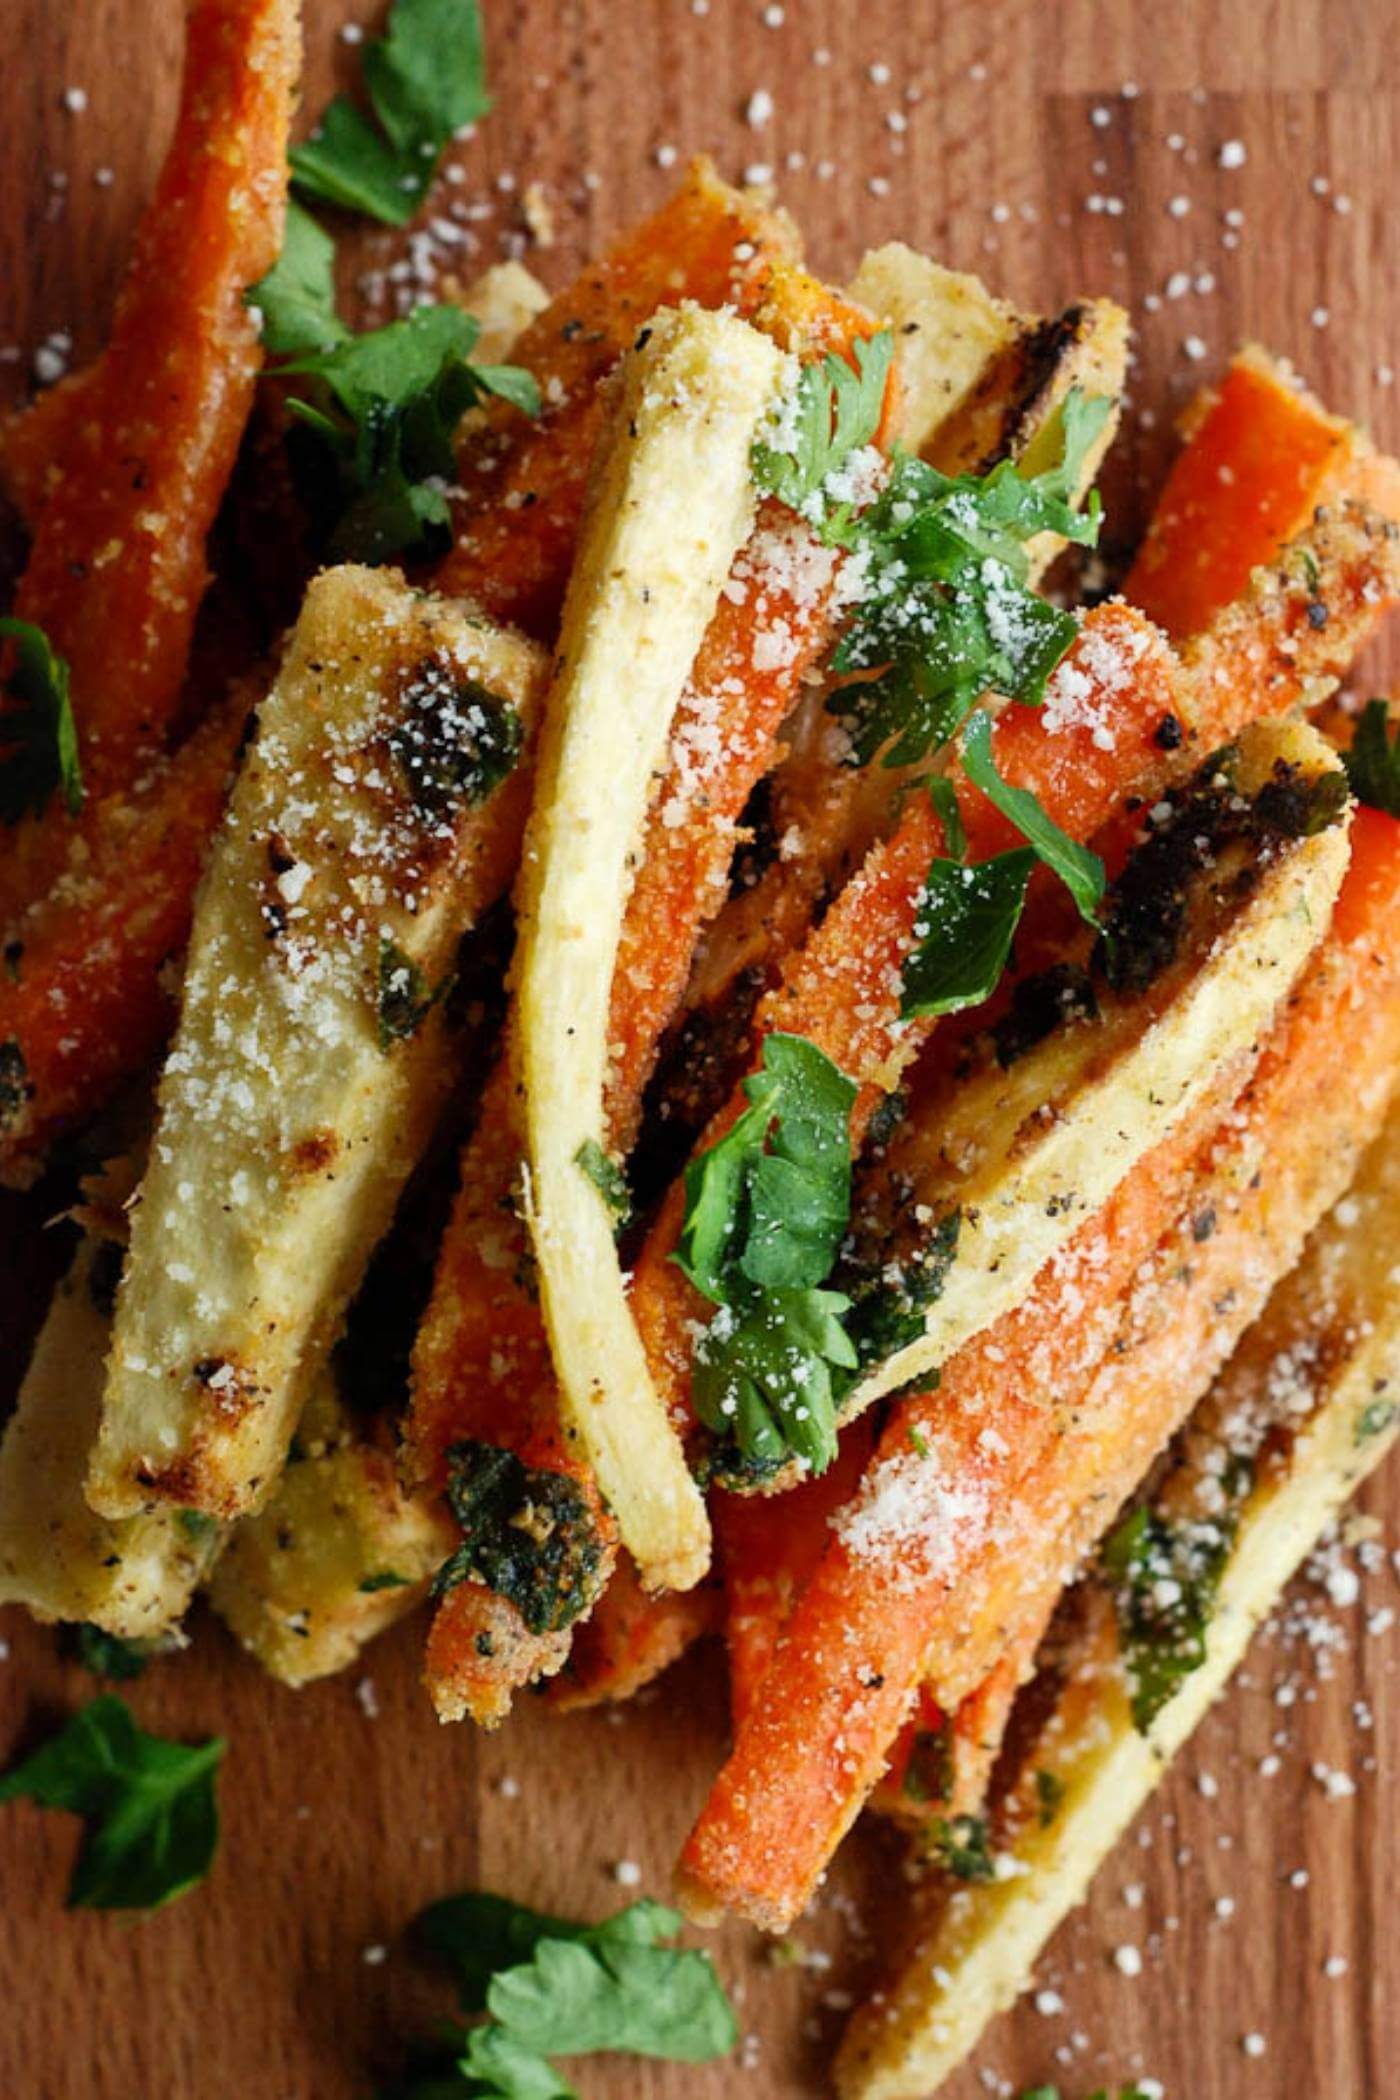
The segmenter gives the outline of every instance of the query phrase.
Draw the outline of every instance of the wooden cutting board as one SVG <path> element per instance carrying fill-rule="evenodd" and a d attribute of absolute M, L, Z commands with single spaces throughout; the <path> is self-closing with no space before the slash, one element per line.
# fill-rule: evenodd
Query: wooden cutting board
<path fill-rule="evenodd" d="M 1399 441 L 1400 219 L 1393 207 L 1400 125 L 1400 9 L 1390 0 L 1176 0 L 1174 7 L 1006 0 L 486 0 L 497 111 L 459 154 L 474 243 L 462 273 L 524 239 L 523 192 L 538 182 L 557 241 L 524 252 L 551 285 L 624 220 L 661 197 L 672 157 L 705 148 L 728 174 L 771 165 L 820 270 L 840 276 L 866 246 L 898 235 L 1043 310 L 1092 290 L 1128 303 L 1140 328 L 1135 408 L 1110 477 L 1110 543 L 1132 541 L 1184 396 L 1249 335 L 1293 356 L 1329 399 Z M 631 1711 L 564 1721 L 527 1708 L 495 1738 L 438 1728 L 416 1683 L 418 1631 L 400 1628 L 350 1677 L 295 1695 L 263 1681 L 202 1613 L 188 1653 L 155 1666 L 131 1696 L 144 1723 L 190 1737 L 227 1734 L 223 1850 L 208 1888 L 146 1924 L 61 1913 L 74 1826 L 19 1806 L 0 1816 L 0 2091 L 5 2100 L 351 2100 L 444 2000 L 396 1941 L 413 1910 L 444 1891 L 480 1885 L 580 1914 L 617 1902 L 616 1863 L 635 1860 L 654 1893 L 725 1746 L 723 1681 L 714 1656 L 698 1654 Z M 1291 1639 L 1260 1642 L 1246 1671 L 1040 1967 L 1044 1996 L 1001 2023 L 978 2060 L 1016 2088 L 1055 2078 L 1069 2097 L 1148 2071 L 1178 2100 L 1387 2100 L 1400 2089 L 1400 1936 L 1385 1925 L 1400 1874 L 1400 1815 L 1388 1782 L 1400 1745 L 1395 1567 L 1374 1543 L 1354 1606 L 1298 1591 Z M 181 41 L 179 0 L 5 0 L 0 78 L 0 384 L 17 398 L 36 347 L 59 331 L 79 361 L 100 346 L 134 218 L 164 147 Z M 686 2100 L 736 2092 L 768 2100 L 819 2095 L 846 1993 L 873 1974 L 898 1904 L 897 1857 L 877 1835 L 851 1844 L 801 1940 L 833 1955 L 829 1972 L 765 1965 L 754 1935 L 730 1930 L 718 1956 L 741 1995 L 744 2069 L 584 2068 L 585 2093 Z M 0 1756 L 89 1695 L 91 1682 L 17 1612 L 4 1614 Z M 352 70 L 343 0 L 308 0 L 307 110 Z M 17 1374 L 34 1289 L 12 1234 L 0 1229 L 0 1270 L 10 1278 L 0 1368 Z M 1380 1526 L 1395 1525 L 1400 1474 L 1365 1497 Z M 999 2089 L 968 2070 L 947 2089 L 951 2100 Z M 1351 1774 L 1356 1793 L 1332 1799 L 1319 1770 Z M 374 236 L 362 259 L 382 264 L 401 244 Z"/>

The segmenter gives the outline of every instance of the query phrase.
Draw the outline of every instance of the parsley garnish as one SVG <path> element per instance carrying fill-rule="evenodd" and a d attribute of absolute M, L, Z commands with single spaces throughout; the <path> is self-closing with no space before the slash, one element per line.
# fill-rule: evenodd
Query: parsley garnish
<path fill-rule="evenodd" d="M 432 1010 L 438 995 L 429 988 L 425 974 L 389 937 L 381 935 L 378 957 L 377 988 L 378 1047 L 387 1054 L 396 1043 L 412 1037 Z"/>
<path fill-rule="evenodd" d="M 1122 1652 L 1129 1679 L 1134 1725 L 1144 1734 L 1181 1685 L 1207 1658 L 1206 1633 L 1236 1530 L 1234 1517 L 1170 1520 L 1142 1506 L 1110 1533 L 1101 1550 L 1102 1563 L 1113 1584 Z"/>
<path fill-rule="evenodd" d="M 1352 792 L 1358 800 L 1393 817 L 1400 817 L 1400 728 L 1391 736 L 1389 707 L 1384 699 L 1372 699 L 1365 706 L 1357 724 L 1352 744 L 1342 757 Z"/>
<path fill-rule="evenodd" d="M 681 2062 L 705 2062 L 729 2053 L 738 2037 L 736 2023 L 708 1953 L 669 1945 L 682 1926 L 679 1915 L 650 1900 L 637 1903 L 595 1926 L 585 1926 L 530 1910 L 487 1893 L 443 1899 L 417 1920 L 418 1937 L 455 1970 L 463 2014 L 488 2016 L 479 2024 L 456 2032 L 449 2064 L 433 2079 L 406 2089 L 408 2093 L 477 2096 L 477 2100 L 573 2100 L 573 2089 L 552 2066 L 552 2056 L 617 2052 Z"/>
<path fill-rule="evenodd" d="M 334 310 L 333 244 L 312 217 L 292 206 L 281 256 L 271 272 L 244 295 L 263 316 L 263 343 L 275 359 L 271 376 L 303 382 L 286 404 L 298 427 L 288 439 L 298 484 L 330 559 L 380 562 L 409 550 L 426 553 L 445 545 L 451 527 L 447 487 L 455 473 L 454 434 L 467 409 L 494 395 L 533 416 L 541 406 L 536 382 L 522 367 L 469 363 L 480 328 L 475 319 L 456 306 L 424 306 L 380 329 L 355 336 Z"/>
<path fill-rule="evenodd" d="M 411 1578 L 395 1570 L 387 1569 L 368 1574 L 360 1580 L 357 1586 L 358 1593 L 369 1595 L 403 1587 L 411 1586 Z"/>
<path fill-rule="evenodd" d="M 888 330 L 854 344 L 855 367 L 834 353 L 802 369 L 794 389 L 781 404 L 767 436 L 754 445 L 752 467 L 755 485 L 820 527 L 834 496 L 833 529 L 842 532 L 849 517 L 850 503 L 828 485 L 856 451 L 870 444 L 879 428 L 893 351 L 893 337 Z"/>
<path fill-rule="evenodd" d="M 394 0 L 386 37 L 364 46 L 363 67 L 373 118 L 344 96 L 334 99 L 310 139 L 290 152 L 294 184 L 306 195 L 401 226 L 413 216 L 434 179 L 441 155 L 454 135 L 486 114 L 491 104 L 485 85 L 482 27 L 477 0 Z"/>
<path fill-rule="evenodd" d="M 1047 1768 L 1042 1767 L 1035 1770 L 1034 1779 L 1038 1809 L 1038 1817 L 1041 1828 L 1048 1828 L 1053 1822 L 1063 1801 L 1065 1790 L 1065 1783 L 1059 1775 Z"/>
<path fill-rule="evenodd" d="M 940 857 L 931 864 L 915 926 L 917 941 L 904 966 L 901 1012 L 905 1017 L 949 1014 L 983 1002 L 995 988 L 1007 963 L 1036 855 L 1023 847 L 970 866 Z"/>
<path fill-rule="evenodd" d="M 969 779 L 1026 838 L 1028 845 L 971 865 L 940 856 L 931 864 L 915 929 L 918 940 L 904 967 L 901 1013 L 906 1017 L 953 1013 L 984 1001 L 995 988 L 1006 965 L 1025 902 L 1030 875 L 1038 858 L 1065 883 L 1081 915 L 1094 926 L 1106 878 L 1099 856 L 1071 839 L 1054 823 L 1031 792 L 1008 784 L 997 771 L 991 749 L 991 722 L 983 711 L 972 714 L 963 739 L 962 760 Z M 965 837 L 952 784 L 940 776 L 929 783 L 955 854 L 965 849 Z"/>
<path fill-rule="evenodd" d="M 732 1434 L 745 1458 L 775 1464 L 794 1454 L 820 1472 L 835 1454 L 836 1373 L 855 1369 L 857 1357 L 840 1321 L 850 1302 L 843 1294 L 820 1288 L 831 1273 L 849 1218 L 851 1179 L 850 1112 L 857 1088 L 817 1047 L 803 1038 L 775 1031 L 764 1039 L 762 1068 L 743 1083 L 749 1105 L 720 1139 L 686 1168 L 686 1217 L 675 1259 L 699 1291 L 721 1308 L 696 1347 L 693 1387 L 697 1412 L 710 1428 Z"/>
<path fill-rule="evenodd" d="M 1083 463 L 1109 412 L 1109 402 L 1073 391 L 1063 404 L 1061 461 L 1043 474 L 1024 478 L 1010 460 L 983 476 L 947 477 L 922 461 L 898 454 L 883 493 L 845 529 L 845 543 L 859 550 L 865 568 L 863 596 L 833 657 L 834 669 L 860 679 L 837 690 L 829 705 L 851 728 L 853 762 L 866 763 L 882 750 L 887 766 L 911 765 L 950 740 L 981 695 L 992 690 L 1025 704 L 1039 704 L 1049 676 L 1076 637 L 1075 619 L 1029 590 L 1026 544 L 1045 530 L 1085 546 L 1096 541 L 1101 508 L 1093 495 L 1082 514 L 1069 502 Z"/>
<path fill-rule="evenodd" d="M 515 1605 L 529 1630 L 537 1635 L 566 1628 L 593 1599 L 601 1549 L 597 1520 L 577 1481 L 555 1470 L 530 1468 L 509 1449 L 468 1439 L 449 1448 L 448 1502 L 464 1540 L 438 1573 L 432 1591 L 438 1597 L 465 1580 L 477 1580 Z"/>
<path fill-rule="evenodd" d="M 597 1190 L 609 1214 L 615 1233 L 620 1232 L 630 1219 L 632 1204 L 626 1173 L 616 1160 L 592 1138 L 581 1143 L 575 1156 L 575 1162 Z"/>
<path fill-rule="evenodd" d="M 42 629 L 19 618 L 0 618 L 0 640 L 15 643 L 15 663 L 5 683 L 9 703 L 0 712 L 0 821 L 12 826 L 27 814 L 41 815 L 55 791 L 60 791 L 69 816 L 78 814 L 84 793 L 70 693 L 68 664 L 55 653 Z"/>
<path fill-rule="evenodd" d="M 156 1645 L 153 1641 L 126 1639 L 115 1635 L 92 1623 L 82 1622 L 73 1628 L 73 1644 L 78 1661 L 93 1675 L 112 1682 L 129 1681 L 142 1676 Z"/>
<path fill-rule="evenodd" d="M 995 1859 L 991 1848 L 987 1823 L 982 1817 L 965 1814 L 949 1818 L 939 1818 L 933 1827 L 933 1847 L 940 1864 L 955 1878 L 970 1882 L 986 1882 L 995 1878 Z"/>
<path fill-rule="evenodd" d="M 1105 873 L 1102 861 L 1093 852 L 1073 840 L 1048 816 L 1033 793 L 1004 781 L 996 768 L 991 749 L 991 721 L 986 713 L 978 711 L 969 720 L 962 745 L 962 762 L 968 777 L 1021 834 L 1037 856 L 1066 886 L 1083 920 L 1096 927 L 1096 911 L 1104 893 Z"/>
<path fill-rule="evenodd" d="M 1354 1441 L 1358 1444 L 1368 1442 L 1386 1431 L 1394 1421 L 1399 1403 L 1394 1398 L 1376 1397 L 1367 1402 L 1357 1418 L 1354 1433 Z"/>
<path fill-rule="evenodd" d="M 110 1693 L 92 1702 L 29 1758 L 0 1779 L 0 1803 L 23 1797 L 82 1816 L 88 1825 L 68 1889 L 69 1906 L 105 1909 L 155 1909 L 202 1882 L 212 1862 L 219 1834 L 214 1775 L 227 1747 L 220 1738 L 191 1748 L 143 1732 L 122 1699 Z"/>

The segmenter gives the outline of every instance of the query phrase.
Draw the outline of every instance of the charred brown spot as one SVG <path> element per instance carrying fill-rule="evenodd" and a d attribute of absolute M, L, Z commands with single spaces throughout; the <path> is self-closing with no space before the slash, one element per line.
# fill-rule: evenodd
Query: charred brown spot
<path fill-rule="evenodd" d="M 288 1163 L 291 1173 L 297 1176 L 309 1176 L 326 1171 L 337 1159 L 339 1148 L 339 1140 L 334 1129 L 325 1129 L 309 1134 L 300 1140 L 292 1149 Z"/>

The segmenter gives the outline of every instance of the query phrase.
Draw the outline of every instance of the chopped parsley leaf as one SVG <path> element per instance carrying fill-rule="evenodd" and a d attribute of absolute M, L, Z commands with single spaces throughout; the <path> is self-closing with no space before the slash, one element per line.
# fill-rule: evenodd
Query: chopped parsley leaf
<path fill-rule="evenodd" d="M 262 314 L 264 345 L 275 360 L 270 376 L 302 382 L 286 403 L 296 427 L 288 433 L 289 454 L 299 490 L 328 559 L 380 562 L 406 552 L 429 554 L 445 546 L 451 527 L 446 488 L 455 473 L 454 435 L 465 411 L 493 395 L 529 414 L 538 414 L 540 399 L 534 379 L 520 367 L 469 363 L 480 328 L 475 319 L 456 306 L 423 306 L 377 330 L 355 336 L 339 318 L 334 305 L 333 244 L 309 214 L 292 207 L 279 262 L 244 298 Z"/>
<path fill-rule="evenodd" d="M 368 1574 L 360 1580 L 357 1586 L 358 1593 L 368 1595 L 405 1587 L 411 1586 L 411 1578 L 393 1569 L 387 1569 Z"/>
<path fill-rule="evenodd" d="M 947 477 L 920 460 L 897 454 L 882 494 L 845 528 L 844 543 L 858 551 L 864 566 L 864 593 L 834 654 L 834 669 L 858 681 L 839 687 L 829 704 L 851 730 L 853 762 L 864 764 L 883 751 L 886 766 L 912 765 L 950 740 L 982 694 L 993 690 L 1023 704 L 1039 704 L 1048 678 L 1078 632 L 1074 618 L 1028 588 L 1027 543 L 1046 529 L 1085 546 L 1096 541 L 1101 509 L 1093 496 L 1081 514 L 1068 499 L 1109 411 L 1109 402 L 1073 391 L 1063 404 L 1060 463 L 1041 475 L 1025 477 L 1007 460 L 983 477 Z"/>
<path fill-rule="evenodd" d="M 682 1926 L 679 1914 L 646 1899 L 591 1927 L 544 1914 L 485 1893 L 450 1897 L 431 1906 L 417 1921 L 417 1937 L 456 1971 L 462 2013 L 487 2016 L 477 2024 L 457 2029 L 436 2076 L 400 2089 L 393 2100 L 473 2094 L 489 2100 L 573 2100 L 573 2090 L 552 2067 L 551 2057 L 613 2052 L 680 2062 L 704 2062 L 728 2054 L 737 2040 L 737 2025 L 708 1953 L 670 1945 Z"/>
<path fill-rule="evenodd" d="M 1048 1828 L 1053 1822 L 1063 1801 L 1066 1785 L 1059 1775 L 1047 1768 L 1042 1767 L 1035 1770 L 1034 1779 L 1038 1808 L 1039 1823 L 1042 1828 Z"/>
<path fill-rule="evenodd" d="M 986 1882 L 995 1878 L 995 1861 L 990 1844 L 988 1827 L 984 1818 L 965 1814 L 949 1818 L 939 1818 L 934 1825 L 933 1848 L 939 1863 L 955 1878 L 970 1882 Z"/>
<path fill-rule="evenodd" d="M 901 1012 L 904 1017 L 951 1014 L 984 1001 L 994 990 L 1007 963 L 1037 855 L 1023 847 L 972 865 L 938 857 L 930 867 L 915 925 L 916 943 L 904 964 Z"/>
<path fill-rule="evenodd" d="M 144 1673 L 156 1644 L 150 1641 L 125 1639 L 89 1622 L 82 1622 L 73 1627 L 73 1647 L 78 1661 L 94 1676 L 113 1682 L 134 1680 Z"/>
<path fill-rule="evenodd" d="M 1184 1680 L 1206 1661 L 1206 1633 L 1237 1528 L 1234 1516 L 1172 1520 L 1141 1506 L 1107 1537 L 1100 1552 L 1103 1566 L 1113 1585 L 1122 1653 L 1128 1675 L 1134 1725 L 1144 1734 Z"/>
<path fill-rule="evenodd" d="M 214 1777 L 227 1745 L 220 1738 L 192 1748 L 141 1731 L 122 1699 L 111 1693 L 92 1701 L 26 1760 L 0 1778 L 0 1803 L 24 1797 L 83 1817 L 87 1828 L 67 1892 L 69 1907 L 150 1910 L 169 1902 L 204 1880 L 212 1862 L 219 1832 Z"/>
<path fill-rule="evenodd" d="M 1354 1441 L 1358 1444 L 1365 1443 L 1384 1433 L 1394 1421 L 1400 1402 L 1388 1397 L 1376 1397 L 1371 1399 L 1361 1411 L 1355 1424 Z"/>
<path fill-rule="evenodd" d="M 1400 726 L 1390 735 L 1391 718 L 1388 703 L 1382 699 L 1371 699 L 1358 720 L 1352 744 L 1342 757 L 1351 789 L 1357 800 L 1394 817 L 1400 817 Z"/>
<path fill-rule="evenodd" d="M 615 1233 L 621 1231 L 630 1218 L 632 1206 L 630 1190 L 624 1169 L 596 1140 L 588 1139 L 581 1144 L 575 1156 L 575 1162 L 597 1190 L 609 1214 Z"/>
<path fill-rule="evenodd" d="M 752 464 L 754 484 L 821 528 L 836 493 L 829 484 L 856 452 L 872 443 L 880 424 L 893 350 L 893 335 L 887 330 L 854 345 L 855 366 L 834 352 L 802 368 L 795 387 L 780 404 L 767 436 L 755 444 Z M 850 511 L 849 500 L 837 497 L 833 508 L 838 530 L 844 530 Z"/>
<path fill-rule="evenodd" d="M 962 747 L 962 762 L 969 779 L 1014 826 L 1037 856 L 1064 884 L 1082 918 L 1091 926 L 1097 926 L 1096 914 L 1105 889 L 1105 869 L 1098 855 L 1076 842 L 1054 823 L 1031 791 L 1006 783 L 996 768 L 991 747 L 991 721 L 985 712 L 978 711 L 969 719 Z"/>
<path fill-rule="evenodd" d="M 429 989 L 424 972 L 389 937 L 381 935 L 378 954 L 377 996 L 378 1042 L 381 1051 L 387 1053 L 397 1043 L 412 1037 L 432 1010 L 438 996 Z"/>
<path fill-rule="evenodd" d="M 81 809 L 84 792 L 66 662 L 55 653 L 42 629 L 27 621 L 0 617 L 0 640 L 14 643 L 16 660 L 5 682 L 7 705 L 0 709 L 0 821 L 12 826 L 28 814 L 41 815 L 55 792 L 60 792 L 69 817 Z"/>
<path fill-rule="evenodd" d="M 817 1047 L 801 1037 L 775 1032 L 764 1038 L 762 1068 L 743 1083 L 748 1105 L 727 1133 L 686 1168 L 686 1215 L 675 1259 L 698 1290 L 720 1308 L 696 1349 L 694 1383 L 696 1410 L 711 1429 L 733 1436 L 744 1458 L 767 1464 L 795 1455 L 820 1472 L 836 1453 L 835 1409 L 841 1374 L 854 1370 L 858 1359 L 841 1323 L 849 1302 L 841 1293 L 820 1288 L 832 1271 L 849 1219 L 851 1183 L 850 1112 L 857 1088 Z"/>
<path fill-rule="evenodd" d="M 511 1450 L 469 1439 L 450 1448 L 447 1498 L 464 1540 L 436 1576 L 432 1593 L 439 1597 L 466 1579 L 480 1582 L 515 1605 L 531 1633 L 538 1635 L 566 1628 L 591 1601 L 602 1548 L 594 1512 L 578 1483 L 561 1472 L 530 1468 Z"/>
<path fill-rule="evenodd" d="M 485 115 L 491 104 L 485 85 L 482 25 L 477 0 L 394 0 L 385 37 L 364 46 L 363 67 L 372 116 L 344 96 L 335 98 L 308 141 L 290 151 L 294 185 L 305 195 L 398 226 L 411 219 L 433 182 L 442 153 L 456 133 Z"/>

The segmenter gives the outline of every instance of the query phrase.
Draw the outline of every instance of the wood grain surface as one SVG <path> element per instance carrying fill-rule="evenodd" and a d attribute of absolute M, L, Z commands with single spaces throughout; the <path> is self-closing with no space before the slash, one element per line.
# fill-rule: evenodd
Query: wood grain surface
<path fill-rule="evenodd" d="M 898 235 L 1042 308 L 1097 290 L 1130 304 L 1139 330 L 1132 418 L 1111 469 L 1111 543 L 1130 544 L 1169 445 L 1173 411 L 1242 337 L 1293 356 L 1331 401 L 1400 442 L 1400 216 L 1393 210 L 1400 106 L 1400 11 L 1393 0 L 1176 0 L 1173 6 L 1068 0 L 486 0 L 496 112 L 458 154 L 476 261 L 521 248 L 524 186 L 542 184 L 556 240 L 526 257 L 549 282 L 666 188 L 671 154 L 710 149 L 728 174 L 770 164 L 822 271 L 844 273 L 865 246 Z M 469 1884 L 592 1915 L 617 1902 L 616 1862 L 639 1861 L 647 1890 L 664 1894 L 669 1860 L 725 1744 L 724 1694 L 714 1656 L 697 1655 L 632 1711 L 560 1722 L 529 1706 L 496 1738 L 437 1727 L 416 1681 L 418 1630 L 388 1637 L 349 1678 L 294 1695 L 262 1680 L 202 1613 L 189 1652 L 155 1665 L 132 1695 L 143 1722 L 191 1737 L 227 1734 L 223 1850 L 208 1888 L 145 1924 L 61 1911 L 75 1827 L 20 1805 L 0 1814 L 0 2100 L 352 2100 L 444 2001 L 398 1940 L 418 1905 Z M 1041 1966 L 1041 1997 L 1002 2022 L 948 2100 L 1055 2079 L 1070 2099 L 1146 2071 L 1178 2100 L 1388 2100 L 1400 2090 L 1400 1817 L 1389 1784 L 1400 1745 L 1396 1572 L 1384 1543 L 1400 1493 L 1395 1471 L 1367 1494 L 1375 1535 L 1291 1606 Z M 8 400 L 30 386 L 33 351 L 57 334 L 78 361 L 100 345 L 133 222 L 157 166 L 172 108 L 181 37 L 180 0 L 4 0 L 0 103 L 0 383 Z M 832 1955 L 831 1969 L 771 1966 L 747 1931 L 723 1935 L 719 1959 L 742 1994 L 743 2068 L 584 2067 L 584 2092 L 662 2100 L 819 2095 L 844 2001 L 874 1970 L 900 1890 L 897 1858 L 876 1833 L 849 1845 L 801 1940 Z M 31 1739 L 92 1689 L 48 1633 L 7 1612 L 0 1678 L 0 1756 Z M 11 1314 L 0 1341 L 5 1376 L 18 1373 L 45 1262 L 10 1210 L 0 1220 Z M 352 70 L 343 0 L 308 0 L 307 110 Z M 743 112 L 756 90 L 772 94 L 772 122 L 755 129 Z M 359 261 L 377 268 L 403 244 L 373 235 Z M 1239 140 L 1245 163 L 1220 166 L 1222 144 Z"/>

